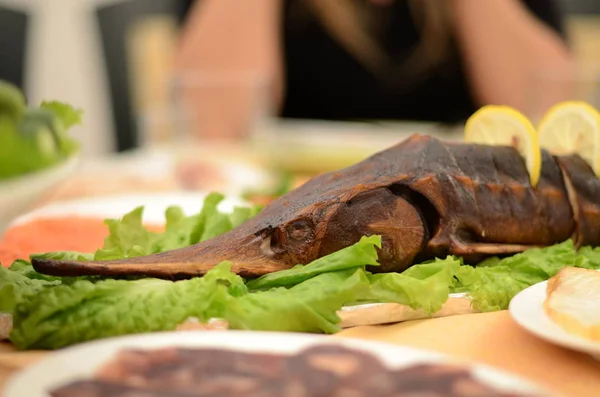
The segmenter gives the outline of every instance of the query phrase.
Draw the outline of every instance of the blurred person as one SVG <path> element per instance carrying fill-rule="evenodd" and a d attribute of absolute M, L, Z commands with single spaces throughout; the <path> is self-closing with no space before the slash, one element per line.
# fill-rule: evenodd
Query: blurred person
<path fill-rule="evenodd" d="M 222 73 L 253 73 L 266 77 L 272 90 L 269 94 L 270 103 L 276 114 L 282 117 L 338 120 L 357 119 L 394 119 L 451 122 L 462 122 L 479 107 L 486 104 L 504 104 L 529 112 L 531 97 L 542 98 L 546 101 L 535 105 L 545 107 L 563 98 L 565 86 L 558 90 L 542 84 L 533 87 L 530 80 L 543 71 L 570 73 L 573 61 L 564 32 L 562 16 L 553 0 L 243 0 L 200 0 L 193 4 L 184 30 L 176 64 L 177 71 L 218 71 Z M 224 133 L 209 128 L 201 134 Z M 531 95 L 534 88 L 543 95 Z"/>

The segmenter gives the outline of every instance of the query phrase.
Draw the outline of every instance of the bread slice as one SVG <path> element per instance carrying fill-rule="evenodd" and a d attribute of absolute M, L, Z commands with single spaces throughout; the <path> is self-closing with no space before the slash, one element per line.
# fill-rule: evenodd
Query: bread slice
<path fill-rule="evenodd" d="M 569 267 L 562 269 L 553 277 L 548 280 L 546 292 L 547 296 L 544 304 L 545 311 L 551 319 L 569 333 L 575 334 L 591 340 L 600 341 L 600 271 Z"/>

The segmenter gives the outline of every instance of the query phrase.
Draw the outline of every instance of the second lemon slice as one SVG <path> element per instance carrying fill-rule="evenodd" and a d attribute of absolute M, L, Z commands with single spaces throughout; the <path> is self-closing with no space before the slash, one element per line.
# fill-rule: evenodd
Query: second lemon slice
<path fill-rule="evenodd" d="M 557 155 L 578 154 L 590 164 L 596 174 L 600 176 L 600 115 L 594 107 L 584 102 L 570 101 L 560 103 L 547 110 L 538 128 L 540 146 Z"/>
<path fill-rule="evenodd" d="M 523 156 L 530 178 L 531 185 L 536 186 L 539 180 L 541 171 L 541 152 L 538 140 L 537 131 L 528 118 L 518 111 L 510 107 L 493 105 L 483 107 L 477 111 L 467 120 L 465 128 L 465 142 L 470 143 L 501 146 L 513 146 Z"/>

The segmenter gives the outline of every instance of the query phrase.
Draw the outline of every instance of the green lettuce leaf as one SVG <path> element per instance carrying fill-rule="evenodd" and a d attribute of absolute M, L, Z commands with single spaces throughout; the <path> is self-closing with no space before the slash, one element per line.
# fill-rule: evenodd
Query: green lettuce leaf
<path fill-rule="evenodd" d="M 13 311 L 13 328 L 9 339 L 20 349 L 54 349 L 85 341 L 127 334 L 171 330 L 191 316 L 206 321 L 213 314 L 219 314 L 223 307 L 227 307 L 227 301 L 236 299 L 229 293 L 230 289 L 243 284 L 243 280 L 230 272 L 230 264 L 224 263 L 212 269 L 205 277 L 175 282 L 150 278 L 131 281 L 107 279 L 94 283 L 84 280 L 79 280 L 70 285 L 59 285 L 52 288 L 39 289 L 27 299 L 19 301 Z"/>
<path fill-rule="evenodd" d="M 230 220 L 231 222 L 232 228 L 236 228 L 255 216 L 260 212 L 260 207 L 255 205 L 250 207 L 235 207 L 232 212 L 230 216 Z"/>
<path fill-rule="evenodd" d="M 346 304 L 351 303 L 367 293 L 369 286 L 369 282 L 364 270 L 360 269 L 350 269 L 333 272 L 323 273 L 305 281 L 289 289 L 282 287 L 247 294 L 239 298 L 235 302 L 230 302 L 221 316 L 228 320 L 231 329 L 275 331 L 334 333 L 338 331 L 340 319 L 336 313 Z"/>
<path fill-rule="evenodd" d="M 31 255 L 31 258 L 51 259 L 56 260 L 63 260 L 67 261 L 71 260 L 80 261 L 84 261 L 93 260 L 94 256 L 93 254 L 89 254 L 72 251 L 54 251 L 56 252 L 51 252 Z"/>
<path fill-rule="evenodd" d="M 16 305 L 20 302 L 36 294 L 43 289 L 55 287 L 63 284 L 68 285 L 80 279 L 85 279 L 93 281 L 101 278 L 98 277 L 58 277 L 41 274 L 35 271 L 31 263 L 28 261 L 20 259 L 13 262 L 8 269 L 0 265 L 0 312 L 5 312 L 12 313 Z M 38 256 L 56 259 L 89 259 L 91 255 L 85 255 L 73 252 L 57 252 L 39 255 Z"/>
<path fill-rule="evenodd" d="M 171 207 L 166 210 L 166 228 L 164 233 L 158 236 L 154 244 L 154 252 L 160 252 L 192 245 L 228 231 L 232 229 L 233 225 L 230 219 L 230 215 L 222 213 L 218 210 L 218 206 L 224 198 L 223 194 L 215 193 L 211 193 L 205 198 L 203 206 L 199 213 L 191 216 L 186 216 L 180 207 Z"/>
<path fill-rule="evenodd" d="M 13 314 L 18 303 L 23 301 L 30 297 L 34 296 L 47 288 L 60 285 L 60 280 L 49 280 L 41 277 L 37 278 L 31 278 L 26 275 L 27 271 L 24 266 L 18 265 L 17 267 L 8 269 L 4 267 L 0 266 L 0 312 Z"/>
<path fill-rule="evenodd" d="M 153 244 L 156 234 L 150 231 L 144 226 L 142 221 L 144 207 L 138 207 L 126 215 L 121 219 L 108 219 L 104 221 L 108 227 L 109 233 L 104 242 L 104 247 L 96 252 L 94 256 L 94 260 L 107 260 L 136 257 L 153 253 Z"/>
<path fill-rule="evenodd" d="M 35 135 L 26 135 L 19 132 L 16 125 L 13 120 L 5 117 L 0 117 L 0 179 L 7 179 L 47 168 L 57 163 L 62 159 L 56 145 L 52 133 L 44 127 L 40 128 Z"/>
<path fill-rule="evenodd" d="M 39 107 L 52 111 L 61 124 L 63 129 L 65 130 L 69 129 L 74 126 L 82 123 L 83 119 L 83 112 L 81 109 L 77 109 L 66 103 L 55 101 L 43 101 Z"/>
<path fill-rule="evenodd" d="M 193 244 L 191 238 L 193 231 L 201 226 L 197 225 L 202 221 L 198 215 L 190 216 L 186 216 L 182 209 L 179 207 L 174 206 L 168 208 L 165 213 L 166 222 L 165 231 L 159 238 L 158 235 L 154 244 L 153 251 L 160 252 L 191 245 Z"/>
<path fill-rule="evenodd" d="M 407 305 L 416 310 L 422 309 L 425 313 L 430 314 L 439 311 L 447 300 L 451 289 L 456 281 L 454 277 L 461 266 L 461 261 L 453 256 L 445 259 L 437 259 L 428 263 L 416 265 L 401 273 L 385 273 L 370 275 L 370 291 L 366 299 L 377 302 L 390 302 Z"/>
<path fill-rule="evenodd" d="M 579 249 L 578 253 L 578 266 L 583 268 L 592 269 L 600 269 L 600 247 L 594 248 L 587 246 Z"/>
<path fill-rule="evenodd" d="M 458 282 L 453 288 L 453 292 L 467 292 L 471 298 L 473 307 L 484 312 L 506 309 L 514 296 L 524 289 L 535 284 L 549 279 L 565 267 L 570 266 L 596 269 L 600 268 L 600 256 L 597 250 L 585 247 L 578 252 L 574 248 L 572 240 L 544 248 L 531 249 L 503 259 L 491 258 L 480 263 L 477 267 L 465 266 L 459 267 L 456 276 Z"/>
<path fill-rule="evenodd" d="M 370 236 L 368 237 L 362 237 L 360 241 L 348 247 L 336 252 L 318 259 L 307 265 L 297 265 L 290 269 L 268 274 L 254 280 L 248 281 L 247 285 L 250 290 L 264 290 L 277 287 L 290 287 L 301 283 L 323 273 L 333 272 L 361 267 L 363 268 L 368 265 L 375 266 L 380 265 L 377 261 L 378 255 L 375 247 L 381 248 L 381 236 Z"/>
<path fill-rule="evenodd" d="M 24 96 L 18 87 L 0 80 L 0 179 L 7 179 L 48 168 L 63 161 L 79 148 L 79 143 L 68 135 L 68 129 L 81 122 L 82 112 L 73 108 L 69 105 L 58 102 L 44 102 L 38 107 L 27 107 Z"/>
<path fill-rule="evenodd" d="M 213 193 L 208 196 L 205 199 L 203 207 L 199 215 L 201 221 L 199 222 L 198 227 L 192 234 L 192 241 L 195 243 L 208 240 L 232 230 L 233 226 L 229 214 L 222 213 L 218 210 L 218 206 L 224 198 L 223 194 Z"/>
<path fill-rule="evenodd" d="M 256 215 L 257 211 L 255 207 L 236 207 L 231 214 L 220 212 L 217 207 L 224 199 L 224 195 L 217 193 L 211 193 L 205 199 L 201 210 L 197 214 L 186 216 L 182 209 L 176 206 L 169 207 L 165 212 L 165 231 L 161 233 L 151 232 L 143 224 L 143 207 L 137 208 L 120 219 L 110 219 L 105 221 L 109 228 L 109 235 L 106 239 L 103 247 L 94 254 L 94 260 L 105 260 L 126 258 L 152 254 L 185 247 L 218 236 L 231 230 Z"/>

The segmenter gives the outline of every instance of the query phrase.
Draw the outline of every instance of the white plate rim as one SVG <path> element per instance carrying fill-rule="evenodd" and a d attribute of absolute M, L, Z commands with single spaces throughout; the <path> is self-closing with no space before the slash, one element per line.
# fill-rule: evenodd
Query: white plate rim
<path fill-rule="evenodd" d="M 119 218 L 139 206 L 145 206 L 144 213 L 144 221 L 155 223 L 164 223 L 164 211 L 168 205 L 180 205 L 186 214 L 200 210 L 204 200 L 210 192 L 198 191 L 184 191 L 174 190 L 165 192 L 118 194 L 112 194 L 92 197 L 69 199 L 54 202 L 35 209 L 18 217 L 10 223 L 10 227 L 41 218 L 47 218 L 67 216 L 85 216 L 107 218 Z M 249 204 L 238 196 L 227 195 L 219 205 L 219 210 L 226 212 L 231 212 L 234 206 L 244 206 Z M 161 208 L 160 212 L 151 212 L 155 206 Z"/>
<path fill-rule="evenodd" d="M 80 153 L 75 153 L 46 168 L 41 169 L 11 177 L 0 181 L 0 191 L 8 191 L 18 189 L 25 185 L 36 184 L 46 182 L 49 178 L 61 180 L 66 175 L 75 170 L 81 164 L 81 157 Z"/>
<path fill-rule="evenodd" d="M 588 354 L 600 359 L 600 343 L 590 341 L 584 338 L 567 332 L 549 318 L 543 309 L 546 293 L 547 281 L 543 281 L 527 288 L 515 295 L 511 301 L 508 309 L 513 320 L 523 328 L 532 334 L 550 343 Z"/>
<path fill-rule="evenodd" d="M 372 353 L 390 367 L 398 368 L 418 363 L 454 363 L 468 367 L 477 378 L 496 387 L 519 393 L 534 393 L 544 395 L 555 395 L 541 386 L 521 377 L 490 366 L 428 350 L 382 342 L 326 335 L 247 331 L 187 331 L 183 332 L 162 332 L 139 335 L 131 335 L 94 341 L 80 344 L 55 352 L 27 369 L 19 372 L 10 379 L 4 392 L 4 397 L 49 397 L 45 391 L 80 377 L 90 376 L 97 367 L 111 358 L 119 348 L 196 347 L 213 347 L 245 351 L 280 353 L 293 353 L 303 348 L 322 343 L 335 344 Z M 64 363 L 76 363 L 76 372 L 65 370 Z"/>

